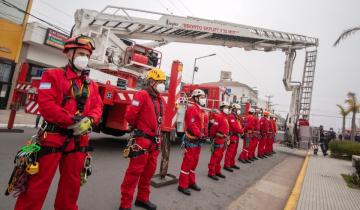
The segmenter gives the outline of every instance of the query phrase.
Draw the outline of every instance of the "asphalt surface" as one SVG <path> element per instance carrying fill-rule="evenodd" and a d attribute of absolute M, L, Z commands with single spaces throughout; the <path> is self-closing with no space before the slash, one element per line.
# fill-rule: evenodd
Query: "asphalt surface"
<path fill-rule="evenodd" d="M 225 180 L 213 181 L 207 177 L 207 167 L 210 157 L 210 149 L 209 145 L 204 145 L 202 149 L 200 161 L 197 170 L 197 184 L 202 187 L 202 191 L 198 192 L 192 191 L 192 196 L 186 196 L 177 191 L 177 185 L 172 185 L 160 188 L 152 188 L 151 201 L 158 205 L 158 209 L 171 210 L 195 209 L 198 210 L 215 210 L 224 209 L 233 201 L 246 191 L 246 189 L 258 180 L 272 168 L 291 154 L 278 151 L 276 155 L 270 158 L 257 161 L 251 164 L 245 164 L 237 163 L 242 169 L 233 173 L 222 171 L 227 176 Z M 78 201 L 79 209 L 110 210 L 118 209 L 120 196 L 119 189 L 126 169 L 128 164 L 128 160 L 122 157 L 122 151 L 125 145 L 124 138 L 117 138 L 101 134 L 92 134 L 91 145 L 96 149 L 93 153 L 93 174 L 89 179 L 87 184 L 81 188 L 80 196 Z M 1 191 L 0 200 L 0 210 L 13 209 L 16 200 L 12 197 L 7 197 L 3 194 L 13 167 L 13 159 L 16 152 L 26 141 L 28 137 L 35 133 L 35 129 L 26 128 L 24 133 L 0 133 L 0 164 L 1 168 L 0 179 L 0 187 Z M 182 151 L 179 145 L 172 145 L 170 158 L 169 173 L 178 176 L 182 159 Z M 58 172 L 54 179 L 44 204 L 43 209 L 53 209 L 58 179 Z"/>

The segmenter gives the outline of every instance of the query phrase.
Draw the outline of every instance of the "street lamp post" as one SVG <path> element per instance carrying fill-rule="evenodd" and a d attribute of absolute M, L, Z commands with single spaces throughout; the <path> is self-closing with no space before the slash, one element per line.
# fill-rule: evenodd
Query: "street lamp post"
<path fill-rule="evenodd" d="M 192 83 L 190 84 L 194 84 L 194 78 L 195 72 L 199 71 L 198 70 L 198 67 L 196 65 L 197 60 L 208 57 L 215 56 L 216 54 L 217 53 L 212 53 L 212 54 L 200 57 L 195 58 L 194 61 L 194 65 L 192 79 Z"/>

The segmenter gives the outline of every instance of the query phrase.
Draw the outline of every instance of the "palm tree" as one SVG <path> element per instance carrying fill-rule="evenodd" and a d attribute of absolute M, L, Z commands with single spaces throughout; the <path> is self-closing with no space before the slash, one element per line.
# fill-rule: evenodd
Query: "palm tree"
<path fill-rule="evenodd" d="M 350 91 L 347 95 L 348 98 L 345 101 L 349 106 L 347 111 L 350 112 L 352 112 L 351 131 L 351 137 L 350 135 L 351 140 L 355 140 L 356 126 L 356 115 L 360 110 L 360 105 L 357 101 L 357 98 L 355 93 L 351 92 Z"/>
<path fill-rule="evenodd" d="M 344 31 L 338 38 L 333 45 L 334 47 L 338 45 L 340 42 L 340 41 L 344 40 L 350 36 L 351 35 L 357 32 L 358 31 L 360 31 L 360 26 L 352 28 L 351 28 Z"/>
<path fill-rule="evenodd" d="M 349 111 L 347 110 L 342 106 L 338 104 L 336 105 L 339 107 L 341 116 L 342 116 L 342 139 L 340 140 L 343 140 L 345 136 L 345 129 L 346 125 L 345 127 L 346 120 L 345 120 L 347 115 L 349 114 Z"/>

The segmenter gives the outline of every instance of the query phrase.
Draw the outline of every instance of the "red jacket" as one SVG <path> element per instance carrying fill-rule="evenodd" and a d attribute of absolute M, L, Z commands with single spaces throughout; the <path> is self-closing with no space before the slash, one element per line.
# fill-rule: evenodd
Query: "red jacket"
<path fill-rule="evenodd" d="M 185 127 L 186 131 L 190 133 L 190 135 L 197 136 L 195 137 L 200 138 L 203 136 L 207 134 L 207 129 L 205 126 L 205 118 L 207 118 L 205 113 L 200 107 L 198 104 L 193 104 L 188 107 L 185 114 Z"/>
<path fill-rule="evenodd" d="M 39 110 L 44 119 L 48 122 L 55 123 L 61 127 L 66 128 L 74 123 L 73 118 L 77 110 L 75 98 L 71 95 L 70 86 L 71 86 L 70 81 L 74 80 L 78 87 L 80 88 L 84 82 L 85 78 L 84 76 L 80 77 L 66 65 L 65 70 L 60 68 L 46 70 L 43 74 L 40 84 L 38 97 L 37 101 L 39 105 Z M 89 85 L 89 94 L 84 107 L 83 116 L 92 117 L 96 125 L 102 116 L 103 104 L 98 91 L 98 88 L 95 82 L 91 81 Z M 72 96 L 71 97 L 62 108 L 62 104 L 65 96 Z"/>
<path fill-rule="evenodd" d="M 256 126 L 255 117 L 252 115 L 247 115 L 244 121 L 244 128 L 245 132 L 249 133 L 253 133 L 254 129 L 255 131 Z"/>
<path fill-rule="evenodd" d="M 276 124 L 276 123 L 272 118 L 271 120 L 270 118 L 269 123 L 271 126 L 269 126 L 272 134 L 275 135 L 277 131 Z"/>
<path fill-rule="evenodd" d="M 227 117 L 229 124 L 229 129 L 231 136 L 230 135 L 230 140 L 233 141 L 240 139 L 239 138 L 238 134 L 242 134 L 244 131 L 243 127 L 242 126 L 237 118 L 234 114 L 229 114 Z"/>
<path fill-rule="evenodd" d="M 128 106 L 127 113 L 126 111 L 125 117 L 130 126 L 139 130 L 150 136 L 156 136 L 158 129 L 158 118 L 160 115 L 160 101 L 162 101 L 162 115 L 164 118 L 166 104 L 159 94 L 155 98 L 153 103 L 151 96 L 146 90 L 142 90 L 135 93 L 132 102 L 132 104 Z M 155 108 L 154 103 L 155 101 L 156 108 L 157 107 L 158 116 L 156 116 Z"/>
<path fill-rule="evenodd" d="M 269 135 L 270 127 L 271 126 L 272 126 L 270 121 L 267 118 L 263 117 L 260 120 L 260 132 L 263 138 L 265 138 Z"/>
<path fill-rule="evenodd" d="M 214 116 L 214 124 L 211 128 L 210 135 L 216 137 L 216 133 L 220 133 L 226 136 L 228 136 L 229 132 L 229 124 L 227 119 L 227 115 L 223 114 L 225 113 L 221 113 L 219 114 Z"/>

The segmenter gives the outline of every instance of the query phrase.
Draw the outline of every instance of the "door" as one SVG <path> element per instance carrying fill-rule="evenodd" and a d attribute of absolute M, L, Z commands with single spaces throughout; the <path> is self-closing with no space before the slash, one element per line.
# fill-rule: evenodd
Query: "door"
<path fill-rule="evenodd" d="M 14 68 L 15 65 L 14 64 L 2 62 L 0 60 L 0 109 L 6 109 L 6 107 L 8 100 L 11 88 L 11 84 Z"/>

